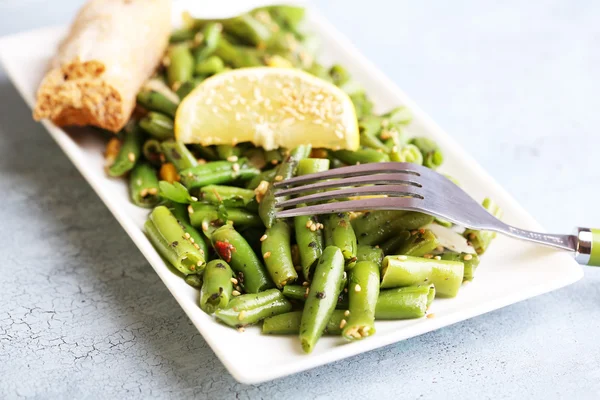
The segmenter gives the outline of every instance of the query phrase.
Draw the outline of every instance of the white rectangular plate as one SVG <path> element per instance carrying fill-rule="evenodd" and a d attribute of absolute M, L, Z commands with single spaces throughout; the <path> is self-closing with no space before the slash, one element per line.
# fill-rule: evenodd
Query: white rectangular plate
<path fill-rule="evenodd" d="M 69 134 L 45 121 L 45 127 L 105 203 L 144 255 L 216 354 L 234 377 L 244 383 L 258 383 L 312 368 L 425 333 L 573 283 L 582 276 L 582 270 L 569 255 L 499 236 L 483 258 L 474 282 L 464 287 L 456 299 L 436 299 L 431 310 L 436 318 L 401 321 L 376 322 L 376 336 L 354 343 L 345 343 L 341 338 L 323 337 L 312 355 L 303 355 L 296 337 L 261 336 L 258 328 L 248 329 L 243 333 L 216 323 L 212 317 L 202 312 L 197 305 L 197 292 L 169 270 L 141 230 L 148 212 L 130 204 L 126 185 L 123 181 L 109 178 L 105 175 L 103 165 L 103 143 L 100 137 L 84 130 Z M 505 211 L 505 221 L 530 230 L 541 230 L 540 226 L 463 150 L 388 79 L 353 47 L 351 43 L 312 9 L 308 17 L 308 27 L 322 38 L 324 62 L 337 61 L 348 67 L 354 77 L 362 83 L 374 100 L 379 111 L 404 104 L 411 109 L 415 117 L 410 129 L 411 134 L 428 136 L 436 140 L 443 148 L 446 160 L 443 171 L 457 178 L 468 193 L 480 200 L 487 196 L 496 200 Z M 47 64 L 66 29 L 62 27 L 32 31 L 0 39 L 0 56 L 8 74 L 29 106 L 33 107 L 36 89 L 46 69 Z M 233 12 L 232 5 L 238 5 L 240 11 L 256 4 L 224 2 L 227 7 L 211 2 L 197 0 L 193 5 L 206 17 Z"/>

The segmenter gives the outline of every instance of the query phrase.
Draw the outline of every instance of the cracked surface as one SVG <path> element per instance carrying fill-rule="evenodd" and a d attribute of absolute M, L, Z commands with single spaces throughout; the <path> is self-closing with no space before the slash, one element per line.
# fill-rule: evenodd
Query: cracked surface
<path fill-rule="evenodd" d="M 587 268 L 585 279 L 569 287 L 441 330 L 307 372 L 256 386 L 239 385 L 225 370 L 123 230 L 42 127 L 31 121 L 30 112 L 0 69 L 0 377 L 0 398 L 170 398 L 267 399 L 333 398 L 343 391 L 365 399 L 375 392 L 382 398 L 471 398 L 597 398 L 600 393 L 600 345 L 600 270 Z M 568 231 L 574 224 L 600 226 L 600 214 L 596 206 L 600 172 L 591 168 L 600 140 L 596 130 L 600 123 L 597 70 L 598 58 L 596 36 L 600 5 L 588 0 L 571 5 L 556 0 L 527 5 L 514 0 L 494 5 L 467 0 L 434 9 L 418 2 L 402 3 L 401 17 L 385 11 L 388 1 L 378 0 L 369 3 L 379 20 L 359 32 L 352 28 L 362 22 L 363 3 L 334 0 L 319 5 L 328 17 L 444 126 L 544 225 L 556 231 Z M 42 13 L 41 0 L 0 2 L 0 34 L 67 20 L 79 1 L 69 0 Z M 385 49 L 393 43 L 412 60 L 398 68 L 398 55 Z"/>

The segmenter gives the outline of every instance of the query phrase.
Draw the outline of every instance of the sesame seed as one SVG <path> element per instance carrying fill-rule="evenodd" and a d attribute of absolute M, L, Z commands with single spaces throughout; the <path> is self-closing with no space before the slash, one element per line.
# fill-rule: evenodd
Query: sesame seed
<path fill-rule="evenodd" d="M 261 243 L 262 242 L 267 239 L 268 235 L 267 237 L 267 234 L 263 234 L 260 239 Z"/>
<path fill-rule="evenodd" d="M 427 313 L 426 318 L 430 319 L 435 318 L 435 313 L 430 313 L 432 314 L 428 314 Z"/>
<path fill-rule="evenodd" d="M 312 224 L 309 229 L 313 232 L 317 231 L 317 226 L 314 224 Z"/>
<path fill-rule="evenodd" d="M 283 176 L 279 175 L 275 176 L 274 180 L 276 181 L 280 181 L 283 180 Z"/>
<path fill-rule="evenodd" d="M 474 257 L 470 254 L 467 254 L 462 258 L 466 261 L 468 261 L 472 259 Z"/>
<path fill-rule="evenodd" d="M 302 286 L 307 287 L 311 284 L 307 281 L 304 281 L 302 284 Z"/>
<path fill-rule="evenodd" d="M 242 333 L 245 332 L 245 328 L 243 327 L 239 327 L 237 328 L 238 332 Z"/>
<path fill-rule="evenodd" d="M 344 316 L 348 317 L 350 315 L 350 311 L 348 310 L 347 309 L 344 313 Z"/>
<path fill-rule="evenodd" d="M 193 214 L 194 213 L 194 209 L 193 209 L 192 205 L 188 205 L 188 208 L 187 209 L 189 214 Z"/>
<path fill-rule="evenodd" d="M 361 286 L 358 284 L 356 284 L 354 288 L 355 292 L 360 292 L 361 290 Z"/>
<path fill-rule="evenodd" d="M 310 288 L 308 287 L 306 287 L 305 293 L 305 297 L 308 296 L 309 292 L 310 292 Z"/>
<path fill-rule="evenodd" d="M 443 246 L 439 246 L 435 249 L 439 252 L 443 252 L 444 251 L 444 247 Z"/>
<path fill-rule="evenodd" d="M 340 329 L 343 329 L 347 322 L 345 319 L 342 319 L 339 326 Z"/>
<path fill-rule="evenodd" d="M 241 320 L 239 321 L 243 320 L 246 315 L 246 311 L 242 310 L 239 314 L 238 316 L 238 320 Z"/>
<path fill-rule="evenodd" d="M 263 258 L 266 259 L 270 257 L 271 256 L 271 252 L 269 251 L 267 251 L 267 252 L 263 254 Z"/>
<path fill-rule="evenodd" d="M 204 256 L 205 254 L 204 250 L 200 249 L 200 254 Z"/>
<path fill-rule="evenodd" d="M 189 240 L 191 236 L 190 235 L 190 234 L 186 232 L 185 234 L 184 232 L 184 238 Z"/>
<path fill-rule="evenodd" d="M 207 231 L 209 229 L 209 225 L 207 221 L 203 221 L 201 226 L 203 231 Z"/>
<path fill-rule="evenodd" d="M 422 257 L 428 259 L 434 258 L 433 257 L 433 255 L 431 254 L 426 254 Z"/>
<path fill-rule="evenodd" d="M 142 197 L 146 197 L 148 194 L 148 189 L 142 189 L 140 192 L 140 196 Z"/>
<path fill-rule="evenodd" d="M 435 258 L 433 259 L 437 260 L 441 260 L 441 256 L 438 255 L 433 257 Z"/>
<path fill-rule="evenodd" d="M 232 170 L 237 173 L 238 172 L 240 171 L 240 165 L 236 163 L 232 165 Z"/>
<path fill-rule="evenodd" d="M 232 296 L 239 296 L 241 293 L 239 291 L 235 290 L 232 291 Z"/>
<path fill-rule="evenodd" d="M 203 265 L 203 261 L 199 260 L 196 265 L 198 266 L 202 266 Z"/>
<path fill-rule="evenodd" d="M 399 256 L 396 258 L 401 261 L 403 261 L 407 260 L 407 256 L 403 255 Z"/>
<path fill-rule="evenodd" d="M 227 161 L 231 162 L 235 162 L 238 161 L 238 157 L 234 155 L 227 157 Z"/>
<path fill-rule="evenodd" d="M 127 157 L 130 162 L 134 162 L 136 157 L 135 158 L 135 154 L 133 152 L 129 152 Z"/>
<path fill-rule="evenodd" d="M 200 250 L 200 247 L 197 243 L 193 243 L 194 247 L 198 250 Z"/>
<path fill-rule="evenodd" d="M 306 224 L 306 226 L 305 224 L 306 228 L 310 228 L 313 224 L 313 221 L 310 219 L 309 219 Z"/>
<path fill-rule="evenodd" d="M 344 293 L 347 293 L 348 292 L 348 288 L 344 288 Z"/>
<path fill-rule="evenodd" d="M 362 336 L 356 331 L 355 330 L 352 334 L 353 337 L 357 339 L 360 339 Z"/>
<path fill-rule="evenodd" d="M 367 337 L 369 334 L 369 328 L 367 326 L 363 326 L 360 331 L 361 331 L 361 334 L 363 337 Z"/>
<path fill-rule="evenodd" d="M 188 172 L 187 176 L 191 178 L 192 176 L 193 178 L 193 173 L 192 172 Z"/>
<path fill-rule="evenodd" d="M 194 238 L 190 237 L 189 239 L 191 243 L 194 243 L 195 242 Z"/>
<path fill-rule="evenodd" d="M 231 279 L 230 279 L 233 284 L 236 285 L 238 284 L 238 280 L 237 279 L 232 277 Z"/>

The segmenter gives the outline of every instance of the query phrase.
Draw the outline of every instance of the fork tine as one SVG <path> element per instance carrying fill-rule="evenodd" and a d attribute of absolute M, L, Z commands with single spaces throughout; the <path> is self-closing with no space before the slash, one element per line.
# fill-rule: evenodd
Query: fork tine
<path fill-rule="evenodd" d="M 398 210 L 425 211 L 418 205 L 424 200 L 413 197 L 401 198 L 393 197 L 375 198 L 329 203 L 303 207 L 287 209 L 276 213 L 276 218 L 282 218 L 305 215 L 314 215 L 353 211 L 376 210 Z"/>
<path fill-rule="evenodd" d="M 276 203 L 276 207 L 280 208 L 284 208 L 306 203 L 312 203 L 325 200 L 330 200 L 354 196 L 369 195 L 385 195 L 397 197 L 400 196 L 406 196 L 415 197 L 423 199 L 424 195 L 420 189 L 413 186 L 401 185 L 384 185 L 380 186 L 366 186 L 342 189 L 338 190 L 308 195 L 287 200 Z"/>
<path fill-rule="evenodd" d="M 415 175 L 398 172 L 396 173 L 378 174 L 362 176 L 357 176 L 346 178 L 320 182 L 284 189 L 277 190 L 275 194 L 277 196 L 289 196 L 304 192 L 337 187 L 343 187 L 370 184 L 381 184 L 396 183 L 419 187 L 423 186 L 415 180 L 416 176 Z M 305 175 L 300 177 L 302 177 L 311 175 Z"/>
<path fill-rule="evenodd" d="M 375 173 L 395 173 L 402 172 L 408 174 L 419 176 L 419 166 L 410 163 L 390 162 L 378 163 L 364 164 L 338 168 L 322 172 L 291 178 L 274 184 L 274 187 L 289 187 L 295 185 L 328 179 L 343 177 L 351 177 Z"/>

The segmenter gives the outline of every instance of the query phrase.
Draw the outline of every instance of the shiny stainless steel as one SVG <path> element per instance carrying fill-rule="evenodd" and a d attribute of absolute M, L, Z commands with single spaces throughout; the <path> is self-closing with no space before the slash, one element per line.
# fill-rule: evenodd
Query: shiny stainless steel
<path fill-rule="evenodd" d="M 512 237 L 574 252 L 584 261 L 587 249 L 591 249 L 591 238 L 587 237 L 585 232 L 581 231 L 578 236 L 541 233 L 516 228 L 501 221 L 493 216 L 465 192 L 446 177 L 428 168 L 410 163 L 389 162 L 368 164 L 338 168 L 320 173 L 301 176 L 275 183 L 278 211 L 276 216 L 281 218 L 302 215 L 312 215 L 339 212 L 369 210 L 406 210 L 423 212 L 447 220 L 464 227 L 473 229 L 495 231 Z M 347 200 L 348 197 L 378 194 L 389 196 L 354 200 Z M 342 200 L 320 204 L 313 204 L 326 200 Z M 297 204 L 306 204 L 306 206 L 295 208 Z M 301 195 L 292 199 L 287 198 L 292 195 Z M 321 191 L 334 188 L 338 190 Z M 302 195 L 308 192 L 313 194 Z M 313 193 L 317 190 L 323 192 Z"/>
<path fill-rule="evenodd" d="M 578 228 L 577 237 L 578 238 L 576 251 L 575 256 L 576 261 L 581 264 L 587 265 L 590 261 L 593 242 L 593 234 L 591 230 L 587 228 Z"/>

